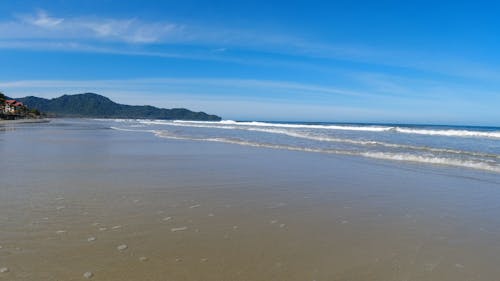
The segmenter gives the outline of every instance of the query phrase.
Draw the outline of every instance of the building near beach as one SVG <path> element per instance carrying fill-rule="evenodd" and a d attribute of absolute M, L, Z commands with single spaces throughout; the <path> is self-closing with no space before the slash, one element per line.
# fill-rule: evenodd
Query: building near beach
<path fill-rule="evenodd" d="M 0 108 L 5 114 L 10 114 L 14 113 L 23 106 L 24 106 L 23 103 L 15 100 L 6 100 L 4 106 L 3 104 L 3 108 Z"/>

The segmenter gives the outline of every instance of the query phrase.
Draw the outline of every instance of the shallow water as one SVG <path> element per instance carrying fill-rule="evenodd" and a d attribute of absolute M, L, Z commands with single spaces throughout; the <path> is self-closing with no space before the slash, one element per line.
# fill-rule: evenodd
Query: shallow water
<path fill-rule="evenodd" d="M 86 272 L 92 272 L 92 280 L 455 280 L 494 280 L 499 276 L 500 228 L 500 175 L 491 172 L 468 168 L 389 161 L 342 155 L 303 152 L 209 142 L 159 138 L 149 132 L 130 132 L 110 129 L 113 123 L 91 120 L 55 120 L 51 123 L 15 125 L 0 131 L 1 174 L 0 198 L 0 268 L 7 267 L 10 271 L 0 274 L 0 280 L 83 280 Z"/>
<path fill-rule="evenodd" d="M 149 132 L 163 138 L 218 142 L 257 147 L 332 154 L 351 155 L 387 160 L 445 165 L 459 167 L 485 170 L 500 173 L 500 128 L 492 127 L 405 125 L 338 124 L 332 123 L 287 123 L 222 121 L 218 122 L 145 120 L 123 120 L 99 120 L 105 124 L 109 124 L 112 129 L 133 132 Z"/>

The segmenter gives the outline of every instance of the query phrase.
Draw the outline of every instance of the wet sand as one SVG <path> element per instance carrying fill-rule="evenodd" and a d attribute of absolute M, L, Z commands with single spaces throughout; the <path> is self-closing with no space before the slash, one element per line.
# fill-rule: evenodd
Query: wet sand
<path fill-rule="evenodd" d="M 85 121 L 57 121 L 46 124 L 24 124 L 10 130 L 0 131 L 1 174 L 0 197 L 0 268 L 9 269 L 0 274 L 0 280 L 306 280 L 495 280 L 500 274 L 500 217 L 500 180 L 497 174 L 432 166 L 409 165 L 349 157 L 244 147 L 234 145 L 160 139 L 148 134 L 119 132 Z"/>
<path fill-rule="evenodd" d="M 8 120 L 0 119 L 0 126 L 11 125 L 26 123 L 45 123 L 50 122 L 50 119 L 42 118 L 40 119 L 24 119 Z"/>

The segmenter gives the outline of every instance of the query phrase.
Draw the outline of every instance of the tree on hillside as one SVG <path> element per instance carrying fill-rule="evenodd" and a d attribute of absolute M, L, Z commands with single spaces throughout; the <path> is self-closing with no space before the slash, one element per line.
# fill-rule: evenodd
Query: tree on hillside
<path fill-rule="evenodd" d="M 6 97 L 1 91 L 0 93 L 0 103 L 4 103 L 6 99 Z"/>

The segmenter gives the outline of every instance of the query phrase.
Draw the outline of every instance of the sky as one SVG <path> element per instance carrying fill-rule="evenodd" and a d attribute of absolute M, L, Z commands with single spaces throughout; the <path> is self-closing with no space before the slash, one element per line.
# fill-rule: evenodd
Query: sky
<path fill-rule="evenodd" d="M 85 0 L 20 1 L 0 1 L 0 91 L 11 97 L 35 96 L 53 98 L 65 94 L 92 92 L 104 95 L 119 103 L 187 108 L 219 115 L 225 119 L 242 120 L 402 123 L 483 125 L 500 126 L 500 4 L 490 1 L 204 1 Z"/>

